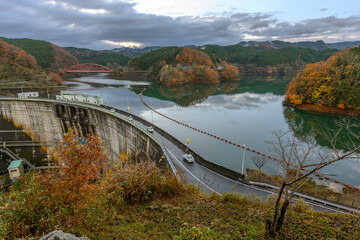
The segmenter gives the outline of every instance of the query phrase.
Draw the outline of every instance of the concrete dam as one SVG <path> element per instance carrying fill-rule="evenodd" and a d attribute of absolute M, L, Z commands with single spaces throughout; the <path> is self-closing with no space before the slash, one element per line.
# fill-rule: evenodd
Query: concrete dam
<path fill-rule="evenodd" d="M 76 127 L 82 137 L 87 134 L 93 133 L 100 137 L 108 148 L 110 159 L 114 162 L 119 160 L 121 154 L 125 153 L 131 160 L 143 159 L 155 161 L 160 168 L 169 167 L 176 175 L 176 170 L 164 147 L 162 143 L 145 130 L 131 121 L 112 110 L 106 108 L 84 103 L 73 102 L 44 99 L 29 99 L 7 98 L 0 98 L 0 116 L 11 122 L 17 127 L 24 129 L 25 133 L 34 141 L 39 142 L 43 147 L 53 148 L 57 141 L 61 140 L 69 128 Z"/>

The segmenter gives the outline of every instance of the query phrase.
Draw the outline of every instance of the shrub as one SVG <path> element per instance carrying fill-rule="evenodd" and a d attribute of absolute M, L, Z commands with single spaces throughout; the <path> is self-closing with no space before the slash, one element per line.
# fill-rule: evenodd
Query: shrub
<path fill-rule="evenodd" d="M 175 176 L 168 173 L 163 174 L 153 161 L 143 161 L 134 163 L 129 161 L 122 162 L 124 163 L 112 167 L 114 169 L 107 171 L 107 176 L 104 180 L 104 185 L 110 204 L 120 206 L 126 203 L 133 204 L 143 202 L 148 202 L 156 198 L 160 198 L 163 199 L 183 194 L 189 191 L 183 182 L 178 180 Z"/>

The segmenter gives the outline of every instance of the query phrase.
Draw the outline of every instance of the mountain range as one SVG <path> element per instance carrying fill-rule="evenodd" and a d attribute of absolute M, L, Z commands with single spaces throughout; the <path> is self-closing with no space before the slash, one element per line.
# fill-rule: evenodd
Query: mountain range
<path fill-rule="evenodd" d="M 236 44 L 245 47 L 251 47 L 270 48 L 279 49 L 287 47 L 295 47 L 310 48 L 310 49 L 322 51 L 328 49 L 336 49 L 341 50 L 350 47 L 354 46 L 358 46 L 360 45 L 360 41 L 349 41 L 333 43 L 326 43 L 322 40 L 314 41 L 291 42 L 289 42 L 283 41 L 277 40 L 273 41 L 266 41 L 262 42 L 256 41 L 243 41 Z"/>

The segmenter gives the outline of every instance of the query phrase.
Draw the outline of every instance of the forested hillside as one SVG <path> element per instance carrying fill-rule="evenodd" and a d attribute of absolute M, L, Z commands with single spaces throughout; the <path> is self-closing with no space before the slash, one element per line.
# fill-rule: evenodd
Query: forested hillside
<path fill-rule="evenodd" d="M 126 56 L 124 56 L 118 53 L 109 51 L 99 51 L 82 48 L 68 47 L 64 48 L 64 49 L 76 57 L 80 63 L 95 63 L 103 65 L 111 64 L 115 66 L 119 65 L 121 66 L 125 66 L 127 65 L 130 58 Z"/>
<path fill-rule="evenodd" d="M 258 47 L 245 47 L 238 45 L 224 46 L 210 45 L 195 48 L 206 53 L 214 64 L 218 64 L 225 61 L 233 64 L 237 66 L 242 75 L 265 75 L 269 74 L 274 75 L 295 75 L 297 70 L 304 67 L 308 63 L 312 63 L 328 59 L 333 54 L 338 50 L 332 49 L 328 49 L 324 51 L 319 51 L 307 48 L 295 47 L 289 47 L 277 49 L 269 45 L 262 45 Z M 179 54 L 182 48 L 178 47 L 166 47 L 150 52 L 132 60 L 129 66 L 136 69 L 147 70 L 150 68 L 156 68 L 158 63 L 163 60 L 168 64 L 173 64 L 177 55 Z"/>
<path fill-rule="evenodd" d="M 17 39 L 1 38 L 6 42 L 22 49 L 27 53 L 35 57 L 36 60 L 39 65 L 48 72 L 53 71 L 57 71 L 60 69 L 65 69 L 78 63 L 77 59 L 73 56 L 61 48 L 51 43 L 45 41 L 29 39 L 23 38 L 25 39 Z"/>
<path fill-rule="evenodd" d="M 148 76 L 149 79 L 157 81 L 167 85 L 176 85 L 194 82 L 215 83 L 220 81 L 239 80 L 239 73 L 237 67 L 220 60 L 213 62 L 210 56 L 205 52 L 192 48 L 167 47 L 146 54 L 139 58 L 134 59 L 130 62 L 129 67 L 137 67 L 141 69 L 149 69 Z"/>
<path fill-rule="evenodd" d="M 171 64 L 173 63 L 175 59 L 177 54 L 179 53 L 182 48 L 180 47 L 164 47 L 157 50 L 149 52 L 137 58 L 134 58 L 129 64 L 130 67 L 136 67 L 142 70 L 146 70 L 155 65 L 160 61 L 162 60 L 166 62 L 167 64 Z"/>
<path fill-rule="evenodd" d="M 336 107 L 342 109 L 360 109 L 360 47 L 343 50 L 334 55 L 326 61 L 322 61 L 312 64 L 307 65 L 307 67 L 298 73 L 296 77 L 291 82 L 288 89 L 286 99 L 290 104 L 299 105 L 304 103 L 319 106 L 323 106 Z"/>
<path fill-rule="evenodd" d="M 48 85 L 55 84 L 59 84 L 61 81 L 56 74 L 50 73 L 48 78 L 46 73 L 42 69 L 38 67 L 38 64 L 35 58 L 21 49 L 5 42 L 0 39 L 0 83 L 7 84 L 14 84 L 21 83 L 22 85 L 27 84 L 43 84 Z"/>
<path fill-rule="evenodd" d="M 295 47 L 288 47 L 279 49 L 260 47 L 245 47 L 238 45 L 223 46 L 213 45 L 207 45 L 200 48 L 205 52 L 215 54 L 219 59 L 226 60 L 232 63 L 245 64 L 254 64 L 258 66 L 274 66 L 280 64 L 295 64 L 299 58 L 303 61 L 310 63 L 325 60 L 338 50 L 333 49 L 329 49 L 324 51 L 319 51 L 307 48 Z"/>

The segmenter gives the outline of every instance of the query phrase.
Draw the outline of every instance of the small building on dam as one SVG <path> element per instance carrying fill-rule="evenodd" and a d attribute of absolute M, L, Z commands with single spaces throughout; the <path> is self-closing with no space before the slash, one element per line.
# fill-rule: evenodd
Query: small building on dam
<path fill-rule="evenodd" d="M 0 117 L 12 122 L 16 127 L 21 127 L 32 140 L 41 143 L 45 146 L 53 146 L 62 138 L 69 128 L 76 127 L 82 136 L 93 133 L 102 138 L 109 150 L 109 158 L 113 161 L 119 160 L 121 154 L 125 153 L 132 159 L 146 159 L 156 161 L 157 165 L 163 168 L 171 164 L 169 159 L 161 143 L 150 134 L 132 122 L 116 113 L 105 108 L 94 105 L 60 100 L 13 98 L 0 98 Z"/>

